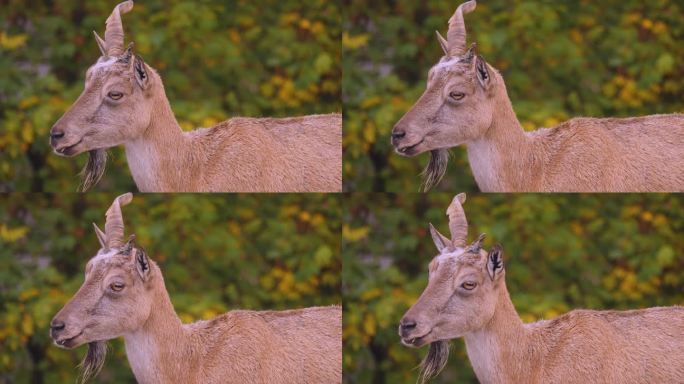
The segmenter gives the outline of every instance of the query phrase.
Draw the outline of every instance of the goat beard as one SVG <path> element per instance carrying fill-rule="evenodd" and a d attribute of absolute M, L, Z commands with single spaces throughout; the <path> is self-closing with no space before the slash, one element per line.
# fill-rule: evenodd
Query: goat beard
<path fill-rule="evenodd" d="M 82 179 L 80 189 L 81 192 L 85 192 L 99 182 L 105 170 L 107 159 L 107 153 L 105 149 L 97 149 L 89 151 L 89 157 L 87 162 L 80 174 Z"/>
<path fill-rule="evenodd" d="M 430 151 L 430 160 L 428 164 L 421 174 L 423 179 L 422 190 L 423 192 L 427 192 L 433 187 L 440 182 L 444 175 L 445 175 L 449 158 L 449 153 L 447 149 L 438 149 Z"/>
<path fill-rule="evenodd" d="M 87 382 L 98 374 L 102 368 L 104 363 L 107 351 L 107 343 L 104 341 L 88 342 L 88 351 L 86 355 L 79 365 L 81 372 L 81 377 L 79 381 L 82 384 Z"/>
<path fill-rule="evenodd" d="M 449 342 L 441 339 L 440 341 L 432 342 L 429 347 L 428 353 L 419 365 L 420 369 L 419 384 L 423 384 L 427 382 L 432 378 L 438 375 L 445 367 L 449 356 Z"/>

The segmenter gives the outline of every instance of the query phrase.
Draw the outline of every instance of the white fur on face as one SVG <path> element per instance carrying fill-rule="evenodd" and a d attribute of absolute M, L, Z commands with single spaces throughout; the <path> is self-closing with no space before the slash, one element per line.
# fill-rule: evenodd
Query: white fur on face
<path fill-rule="evenodd" d="M 94 264 L 109 258 L 119 253 L 119 249 L 108 249 L 110 250 L 101 249 L 96 255 L 96 256 L 91 259 L 90 262 Z"/>
<path fill-rule="evenodd" d="M 439 63 L 433 67 L 433 70 L 438 71 L 444 68 L 451 66 L 460 62 L 462 58 L 458 57 L 452 57 L 454 58 L 450 58 L 447 60 Z"/>
<path fill-rule="evenodd" d="M 93 71 L 95 70 L 109 66 L 117 62 L 117 58 L 112 57 L 105 61 L 102 61 L 98 60 L 98 62 L 89 69 Z"/>
<path fill-rule="evenodd" d="M 453 258 L 456 258 L 464 253 L 465 249 L 463 248 L 456 248 L 454 251 L 450 252 L 446 252 L 442 253 L 436 257 L 436 260 L 441 262 L 442 261 Z"/>

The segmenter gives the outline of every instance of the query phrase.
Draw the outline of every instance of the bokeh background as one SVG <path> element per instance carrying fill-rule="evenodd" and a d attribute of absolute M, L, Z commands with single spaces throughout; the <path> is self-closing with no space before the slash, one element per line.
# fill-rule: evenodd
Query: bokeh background
<path fill-rule="evenodd" d="M 524 322 L 553 318 L 572 309 L 632 309 L 655 306 L 684 305 L 684 195 L 630 194 L 562 195 L 558 194 L 469 194 L 464 207 L 469 223 L 469 241 L 486 232 L 485 248 L 490 249 L 496 242 L 503 245 L 506 270 L 506 282 L 514 304 Z M 448 221 L 445 212 L 454 194 L 432 192 L 428 194 L 352 194 L 343 203 L 343 230 L 344 364 L 344 383 L 415 383 L 418 375 L 416 367 L 428 349 L 408 349 L 400 344 L 397 328 L 400 319 L 427 285 L 427 264 L 437 252 L 428 231 L 428 223 L 432 222 L 441 232 L 449 236 Z M 454 340 L 447 368 L 433 383 L 477 383 L 469 363 L 462 340 Z"/>
<path fill-rule="evenodd" d="M 319 113 L 341 112 L 341 20 L 339 0 L 275 1 L 144 0 L 136 2 L 132 11 L 122 16 L 126 42 L 135 41 L 135 49 L 161 76 L 174 113 L 182 128 L 208 127 L 233 116 L 268 116 L 279 117 Z M 100 55 L 92 30 L 104 37 L 105 21 L 119 0 L 103 1 L 70 0 L 56 1 L 32 1 L 8 0 L 0 8 L 0 191 L 76 191 L 79 181 L 77 174 L 86 162 L 87 154 L 68 159 L 55 156 L 48 144 L 49 129 L 76 99 L 83 89 L 85 71 Z M 111 191 L 136 190 L 127 167 L 123 147 L 110 150 L 112 158 L 105 176 L 94 190 Z"/>
<path fill-rule="evenodd" d="M 668 0 L 641 1 L 637 0 L 577 1 L 486 0 L 478 2 L 476 10 L 465 17 L 468 42 L 477 42 L 479 53 L 502 74 L 518 118 L 526 130 L 552 126 L 575 116 L 619 117 L 684 111 L 684 2 Z M 433 31 L 438 30 L 446 36 L 447 22 L 461 1 L 431 0 L 427 1 L 405 0 L 380 1 L 344 0 L 343 50 L 344 154 L 344 182 L 346 191 L 419 191 L 420 174 L 430 155 L 424 154 L 414 158 L 404 158 L 392 153 L 389 137 L 392 127 L 424 92 L 428 70 L 443 55 Z M 456 191 L 478 190 L 469 168 L 465 148 L 456 148 L 445 178 L 435 190 Z"/>
<path fill-rule="evenodd" d="M 341 210 L 340 194 L 274 194 L 242 195 L 138 194 L 123 210 L 127 236 L 133 232 L 138 236 L 136 241 L 161 268 L 173 304 L 183 322 L 207 319 L 232 309 L 284 309 L 318 305 L 341 304 L 341 260 L 340 255 Z M 104 215 L 116 194 L 0 194 L 0 383 L 74 383 L 77 375 L 76 366 L 87 351 L 85 346 L 69 351 L 54 347 L 48 334 L 50 320 L 82 284 L 85 264 L 100 249 L 91 222 L 104 228 Z M 102 372 L 95 381 L 99 383 L 135 383 L 125 355 L 122 338 L 109 342 L 110 350 Z"/>

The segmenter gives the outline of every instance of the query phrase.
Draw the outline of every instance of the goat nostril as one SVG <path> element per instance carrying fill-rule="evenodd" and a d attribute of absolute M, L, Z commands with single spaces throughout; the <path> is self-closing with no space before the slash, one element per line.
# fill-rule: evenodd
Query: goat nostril
<path fill-rule="evenodd" d="M 403 331 L 404 330 L 410 330 L 415 328 L 417 324 L 416 323 L 414 320 L 408 319 L 402 319 L 400 325 Z"/>
<path fill-rule="evenodd" d="M 403 138 L 406 134 L 405 131 L 397 130 L 393 130 L 391 137 L 396 140 Z"/>
<path fill-rule="evenodd" d="M 59 331 L 64 329 L 65 327 L 65 323 L 61 321 L 57 320 L 52 320 L 50 326 L 53 331 Z"/>
<path fill-rule="evenodd" d="M 50 137 L 55 140 L 64 137 L 64 131 L 56 129 L 52 129 L 50 133 Z"/>

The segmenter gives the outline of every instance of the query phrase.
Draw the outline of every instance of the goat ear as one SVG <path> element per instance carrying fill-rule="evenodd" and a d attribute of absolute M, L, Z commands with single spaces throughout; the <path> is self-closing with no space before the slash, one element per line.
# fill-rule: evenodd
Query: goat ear
<path fill-rule="evenodd" d="M 145 252 L 142 248 L 134 248 L 135 258 L 135 263 L 136 269 L 143 281 L 146 281 L 150 273 L 150 269 L 149 260 Z"/>
<path fill-rule="evenodd" d="M 476 74 L 478 81 L 483 88 L 483 89 L 488 90 L 490 86 L 491 82 L 491 78 L 486 61 L 480 56 L 477 56 L 475 62 L 475 68 Z"/>
<path fill-rule="evenodd" d="M 489 275 L 492 280 L 499 278 L 504 270 L 503 251 L 501 245 L 497 244 L 492 249 L 488 254 L 487 259 L 487 270 Z"/>
<path fill-rule="evenodd" d="M 437 248 L 440 253 L 442 253 L 446 249 L 452 245 L 452 241 L 440 233 L 438 231 L 431 223 L 429 225 L 430 233 L 432 237 L 433 241 Z"/>
<path fill-rule="evenodd" d="M 99 228 L 94 222 L 93 225 L 97 237 L 100 244 L 102 248 L 106 248 L 106 237 L 105 233 L 101 230 Z"/>
<path fill-rule="evenodd" d="M 149 82 L 149 77 L 146 65 L 141 57 L 135 54 L 134 64 L 133 62 L 133 68 L 135 79 L 137 83 L 143 90 L 147 89 Z"/>

